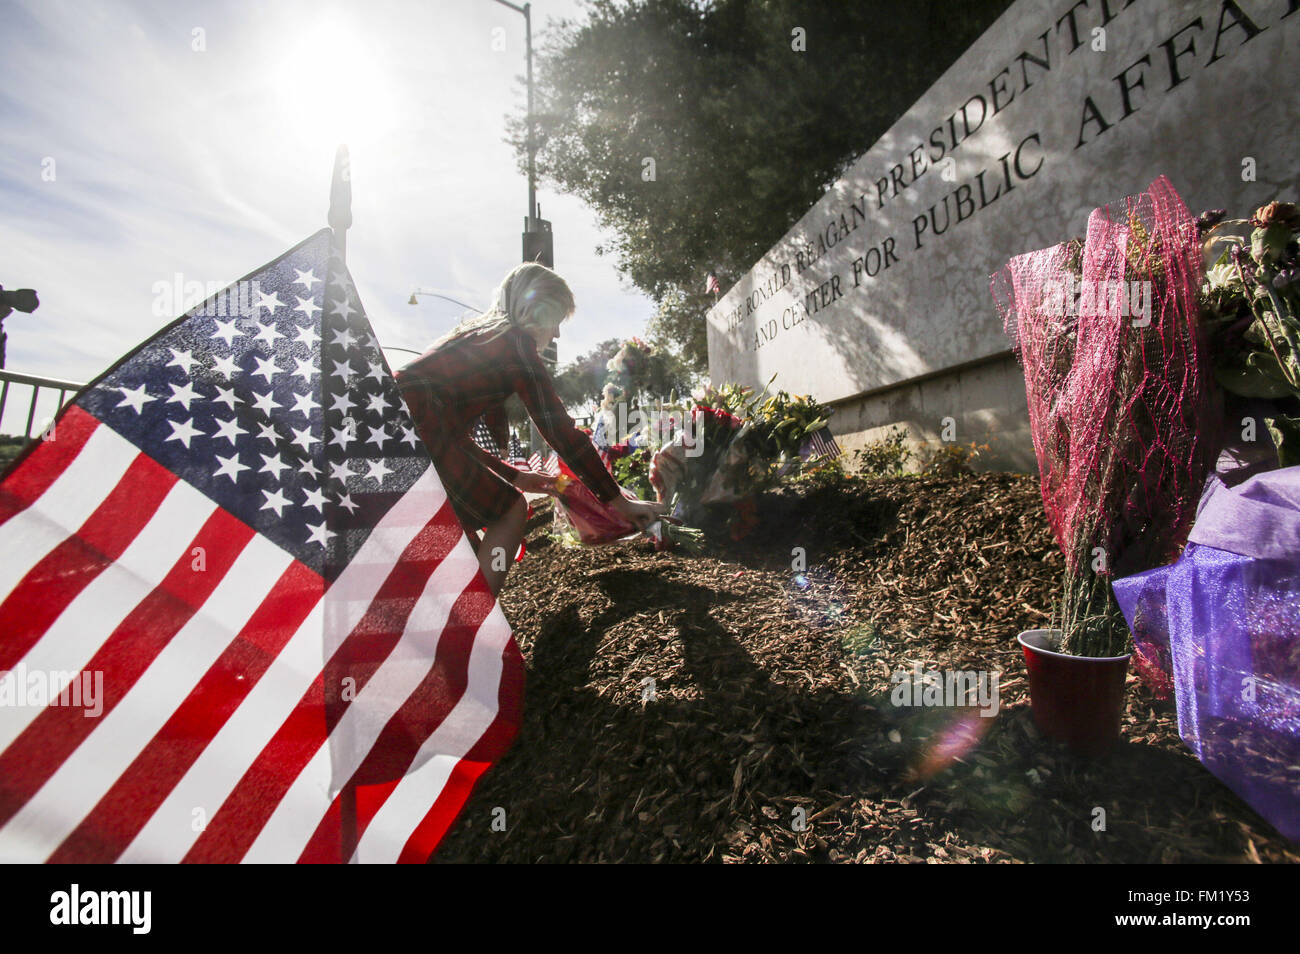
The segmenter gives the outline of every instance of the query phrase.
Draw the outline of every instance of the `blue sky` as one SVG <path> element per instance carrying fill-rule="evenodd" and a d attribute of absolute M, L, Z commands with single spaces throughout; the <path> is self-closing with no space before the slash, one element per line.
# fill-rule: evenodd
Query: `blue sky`
<path fill-rule="evenodd" d="M 0 7 L 6 43 L 0 79 L 0 285 L 37 288 L 42 304 L 35 314 L 9 317 L 8 369 L 83 381 L 93 377 L 184 309 L 161 310 L 157 283 L 234 281 L 325 225 L 334 145 L 346 141 L 352 154 L 354 227 L 349 231 L 348 263 L 382 344 L 421 350 L 454 323 L 461 309 L 432 297 L 406 304 L 416 285 L 483 307 L 501 276 L 518 260 L 527 192 L 504 138 L 504 117 L 523 106 L 523 17 L 490 0 L 381 0 L 377 2 L 246 2 L 5 0 Z M 573 286 L 579 309 L 559 339 L 562 364 L 608 337 L 642 334 L 653 309 L 593 247 L 603 239 L 592 214 L 576 199 L 540 190 L 541 215 L 555 223 L 557 268 Z M 533 3 L 535 46 L 548 18 L 581 15 L 574 1 Z M 15 429 L 10 408 L 3 431 Z M 407 357 L 390 351 L 395 367 Z"/>

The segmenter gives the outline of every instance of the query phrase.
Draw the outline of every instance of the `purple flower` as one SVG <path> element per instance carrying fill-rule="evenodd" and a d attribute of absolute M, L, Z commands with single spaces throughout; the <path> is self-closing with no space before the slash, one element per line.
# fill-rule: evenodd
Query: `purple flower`
<path fill-rule="evenodd" d="M 1207 231 L 1223 219 L 1226 215 L 1226 209 L 1213 209 L 1205 211 L 1197 218 L 1196 223 L 1199 231 L 1203 232 Z"/>

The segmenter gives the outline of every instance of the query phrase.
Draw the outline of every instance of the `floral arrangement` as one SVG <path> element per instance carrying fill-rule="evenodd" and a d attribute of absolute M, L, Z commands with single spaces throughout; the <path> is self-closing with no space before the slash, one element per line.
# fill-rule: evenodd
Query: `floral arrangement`
<path fill-rule="evenodd" d="M 675 391 L 659 413 L 644 420 L 628 434 L 619 434 L 618 405 L 631 394 L 638 394 L 655 354 L 645 343 L 633 337 L 606 363 L 610 377 L 602 392 L 592 439 L 615 480 L 629 493 L 670 503 L 670 517 L 655 530 L 660 547 L 699 544 L 700 526 L 721 527 L 736 540 L 757 526 L 756 494 L 782 478 L 804 471 L 804 457 L 813 456 L 813 470 L 822 458 L 805 453 L 811 435 L 827 426 L 830 411 L 807 395 L 793 396 L 781 390 L 769 397 L 767 386 L 756 396 L 752 388 L 735 384 L 697 389 L 688 403 L 678 406 Z M 595 527 L 589 533 L 577 535 L 584 543 L 623 538 L 622 526 Z M 571 525 L 585 520 L 592 503 L 574 492 L 579 513 L 568 514 Z M 570 499 L 562 494 L 561 503 L 567 508 Z"/>
<path fill-rule="evenodd" d="M 1242 398 L 1271 400 L 1277 410 L 1263 419 L 1276 448 L 1279 466 L 1300 465 L 1300 242 L 1300 211 L 1295 204 L 1275 201 L 1257 209 L 1249 220 L 1224 220 L 1225 210 L 1206 212 L 1198 220 L 1206 271 L 1200 294 L 1202 319 L 1213 337 L 1216 356 L 1215 380 L 1225 391 Z"/>
<path fill-rule="evenodd" d="M 608 453 L 611 463 L 611 472 L 619 484 L 633 493 L 639 499 L 652 499 L 655 491 L 649 480 L 652 453 L 650 447 L 630 447 L 626 442 L 611 446 Z"/>
<path fill-rule="evenodd" d="M 1218 425 L 1213 412 L 1212 381 L 1197 297 L 1202 267 L 1195 222 L 1168 180 L 1160 176 L 1146 192 L 1092 211 L 1087 238 L 1019 256 L 993 277 L 992 289 L 1024 368 L 1030 420 L 1048 523 L 1066 560 L 1062 594 L 1054 626 L 1062 631 L 1061 651 L 1075 655 L 1116 657 L 1128 651 L 1129 631 L 1111 589 L 1110 579 L 1164 564 L 1178 552 L 1186 538 L 1212 457 Z"/>
<path fill-rule="evenodd" d="M 572 542 L 575 537 L 578 544 L 589 546 L 598 546 L 637 536 L 640 532 L 637 526 L 617 511 L 601 503 L 592 491 L 585 486 L 564 463 L 560 462 L 560 471 L 555 484 L 560 506 L 556 507 L 557 536 Z M 624 491 L 624 497 L 633 497 L 629 492 Z"/>
<path fill-rule="evenodd" d="M 723 525 L 731 539 L 740 539 L 757 526 L 756 494 L 802 469 L 801 453 L 810 435 L 827 426 L 829 410 L 808 396 L 793 397 L 783 390 L 769 397 L 766 388 L 756 396 L 751 388 L 732 383 L 695 391 L 686 430 L 653 457 L 649 479 L 660 500 L 670 502 L 674 516 L 690 524 L 707 524 L 710 510 L 721 504 L 729 504 Z"/>
<path fill-rule="evenodd" d="M 1225 392 L 1230 412 L 1238 404 L 1242 413 L 1229 413 L 1229 424 L 1268 408 L 1261 416 L 1274 445 L 1274 454 L 1249 453 L 1230 436 L 1226 442 L 1231 455 L 1220 468 L 1242 467 L 1243 476 L 1259 469 L 1300 465 L 1300 389 L 1297 385 L 1300 289 L 1299 209 L 1292 203 L 1272 202 L 1256 209 L 1250 219 L 1227 219 L 1223 208 L 1205 212 L 1195 221 L 1205 272 L 1199 294 L 1201 320 L 1209 338 L 1216 384 Z M 1152 594 L 1143 590 L 1131 616 L 1135 672 L 1159 700 L 1173 695 L 1173 669 L 1167 618 L 1163 612 L 1164 586 L 1151 591 L 1159 594 L 1161 605 L 1154 609 L 1145 602 Z"/>
<path fill-rule="evenodd" d="M 752 388 L 733 383 L 728 383 L 719 388 L 708 386 L 695 390 L 691 397 L 693 406 L 725 411 L 738 416 L 743 416 L 754 402 Z"/>
<path fill-rule="evenodd" d="M 622 345 L 618 352 L 607 362 L 606 368 L 615 381 L 627 388 L 636 389 L 636 385 L 643 379 L 648 370 L 652 349 L 638 338 L 632 337 Z"/>
<path fill-rule="evenodd" d="M 699 524 L 705 515 L 703 509 L 708 504 L 734 502 L 746 491 L 742 481 L 748 472 L 748 460 L 740 440 L 747 426 L 740 418 L 728 411 L 705 405 L 697 405 L 691 409 L 689 425 L 677 439 L 657 452 L 652 459 L 649 481 L 661 501 L 668 502 L 673 516 L 689 524 Z"/>
<path fill-rule="evenodd" d="M 803 450 L 809 438 L 818 431 L 828 426 L 830 410 L 807 395 L 793 397 L 783 390 L 763 401 L 755 401 L 749 410 L 755 425 L 750 441 L 757 453 L 775 461 L 777 473 L 783 475 L 790 472 L 801 459 Z M 819 458 L 813 458 L 813 467 L 821 462 Z"/>

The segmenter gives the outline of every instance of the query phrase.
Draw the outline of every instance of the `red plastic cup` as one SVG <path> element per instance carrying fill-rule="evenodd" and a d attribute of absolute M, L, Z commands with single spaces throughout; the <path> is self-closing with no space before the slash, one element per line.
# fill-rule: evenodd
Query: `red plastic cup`
<path fill-rule="evenodd" d="M 1064 743 L 1075 753 L 1086 756 L 1100 756 L 1109 751 L 1118 740 L 1130 654 L 1114 657 L 1087 657 L 1066 655 L 1053 650 L 1059 645 L 1060 631 L 1052 628 L 1023 631 L 1018 637 L 1028 670 L 1031 706 L 1036 723 L 1046 736 Z"/>

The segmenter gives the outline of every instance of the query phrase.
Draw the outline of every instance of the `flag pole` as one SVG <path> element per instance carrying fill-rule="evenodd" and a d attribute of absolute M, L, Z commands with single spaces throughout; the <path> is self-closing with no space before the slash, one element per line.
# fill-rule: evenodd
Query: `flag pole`
<path fill-rule="evenodd" d="M 341 144 L 336 148 L 331 184 L 327 222 L 332 231 L 331 247 L 333 255 L 337 255 L 340 272 L 346 268 L 346 233 L 352 222 L 351 202 L 350 161 L 347 144 Z M 357 843 L 357 801 L 355 785 L 349 780 L 339 793 L 340 806 L 340 854 L 345 864 L 349 862 L 355 852 Z"/>
<path fill-rule="evenodd" d="M 334 163 L 327 221 L 333 232 L 333 246 L 337 249 L 342 262 L 346 262 L 346 230 L 352 225 L 351 201 L 350 162 L 347 144 L 340 144 L 337 148 Z"/>

